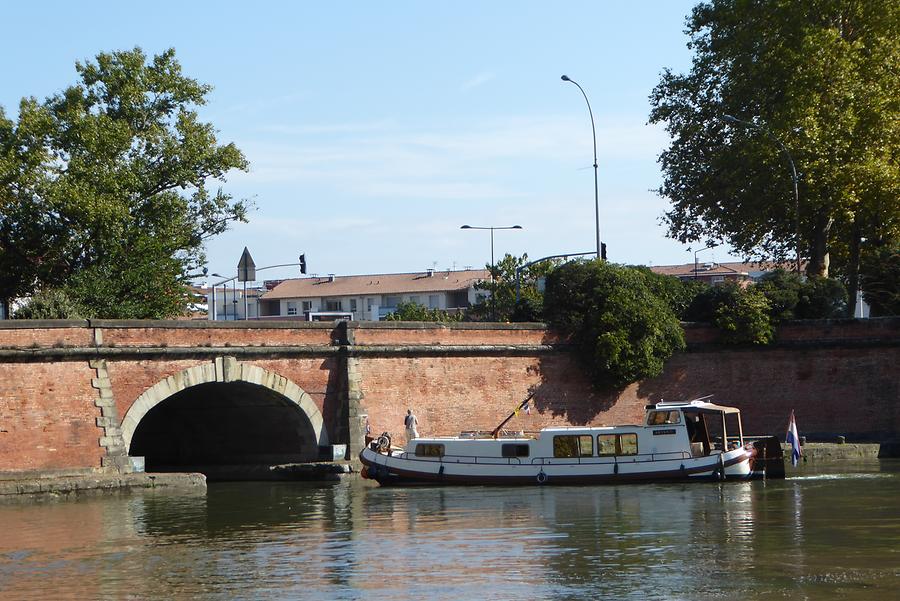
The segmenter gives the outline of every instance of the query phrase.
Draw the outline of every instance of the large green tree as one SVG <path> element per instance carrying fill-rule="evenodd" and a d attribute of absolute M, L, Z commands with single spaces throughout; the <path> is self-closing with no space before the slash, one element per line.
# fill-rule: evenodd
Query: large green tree
<path fill-rule="evenodd" d="M 665 218 L 670 236 L 683 242 L 727 241 L 748 258 L 784 259 L 794 254 L 798 228 L 800 255 L 809 259 L 808 274 L 828 276 L 829 265 L 856 290 L 855 275 L 860 256 L 860 239 L 887 241 L 900 238 L 900 4 L 895 0 L 713 0 L 697 5 L 688 20 L 689 47 L 695 51 L 691 70 L 683 75 L 666 70 L 651 96 L 651 122 L 664 123 L 673 140 L 660 158 L 664 179 L 659 192 L 673 203 Z M 790 165 L 785 150 L 793 156 L 799 176 L 799 211 L 795 205 Z M 728 114 L 752 126 L 723 120 Z"/>
<path fill-rule="evenodd" d="M 247 169 L 247 161 L 234 144 L 218 144 L 213 126 L 200 120 L 195 108 L 204 104 L 211 87 L 183 75 L 172 49 L 150 58 L 138 49 L 99 54 L 94 62 L 77 63 L 78 82 L 42 102 L 32 97 L 21 100 L 16 121 L 0 114 L 0 297 L 4 302 L 48 288 L 62 288 L 92 316 L 156 318 L 178 315 L 187 303 L 185 281 L 205 265 L 204 240 L 224 231 L 232 220 L 244 220 L 248 205 L 215 188 L 230 169 Z"/>

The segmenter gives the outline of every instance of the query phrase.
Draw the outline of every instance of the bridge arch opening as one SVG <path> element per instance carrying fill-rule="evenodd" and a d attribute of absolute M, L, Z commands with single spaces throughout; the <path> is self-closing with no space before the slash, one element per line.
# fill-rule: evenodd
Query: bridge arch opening
<path fill-rule="evenodd" d="M 144 458 L 146 471 L 199 471 L 214 479 L 266 479 L 269 466 L 317 461 L 320 446 L 328 443 L 321 415 L 308 394 L 286 379 L 257 367 L 225 358 L 210 365 L 197 367 L 162 381 L 139 397 L 123 419 L 122 432 L 129 455 Z"/>

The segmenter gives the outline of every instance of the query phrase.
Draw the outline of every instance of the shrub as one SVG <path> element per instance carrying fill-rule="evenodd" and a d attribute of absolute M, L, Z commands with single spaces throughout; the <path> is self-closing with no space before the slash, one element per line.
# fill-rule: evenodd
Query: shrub
<path fill-rule="evenodd" d="M 395 311 L 386 316 L 384 320 L 391 321 L 412 321 L 435 322 L 452 322 L 461 321 L 462 314 L 451 314 L 439 309 L 429 309 L 417 303 L 400 303 Z"/>
<path fill-rule="evenodd" d="M 669 357 L 676 351 L 684 348 L 684 336 L 677 317 L 669 304 L 653 292 L 653 281 L 644 271 L 594 260 L 572 262 L 556 268 L 548 277 L 544 301 L 545 315 L 552 326 L 571 339 L 578 349 L 578 355 L 598 387 L 608 389 L 620 388 L 634 381 L 658 375 Z"/>
<path fill-rule="evenodd" d="M 796 308 L 796 318 L 801 319 L 825 319 L 847 316 L 847 289 L 840 281 L 834 279 L 818 277 L 811 277 L 801 285 L 798 302 Z"/>
<path fill-rule="evenodd" d="M 26 301 L 24 305 L 14 312 L 13 319 L 82 319 L 85 315 L 85 311 L 78 303 L 71 299 L 63 289 L 47 289 L 39 292 Z"/>
<path fill-rule="evenodd" d="M 727 297 L 727 301 L 718 306 L 712 323 L 722 331 L 722 341 L 731 344 L 767 344 L 774 339 L 774 327 L 769 316 L 770 304 L 766 297 L 760 292 L 752 288 L 742 289 L 738 287 L 736 294 Z"/>
<path fill-rule="evenodd" d="M 789 320 L 795 319 L 797 305 L 800 298 L 800 293 L 803 283 L 800 277 L 796 273 L 786 271 L 782 269 L 778 269 L 762 276 L 754 288 L 763 294 L 770 304 L 770 316 L 776 323 Z"/>

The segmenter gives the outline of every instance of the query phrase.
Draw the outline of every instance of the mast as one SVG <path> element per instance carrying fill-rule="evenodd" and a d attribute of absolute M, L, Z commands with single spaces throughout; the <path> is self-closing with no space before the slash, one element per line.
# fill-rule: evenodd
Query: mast
<path fill-rule="evenodd" d="M 497 427 L 492 430 L 491 435 L 495 439 L 498 437 L 499 433 L 503 426 L 513 418 L 518 412 L 521 409 L 532 399 L 536 392 L 532 392 L 514 409 L 512 413 L 501 422 Z"/>

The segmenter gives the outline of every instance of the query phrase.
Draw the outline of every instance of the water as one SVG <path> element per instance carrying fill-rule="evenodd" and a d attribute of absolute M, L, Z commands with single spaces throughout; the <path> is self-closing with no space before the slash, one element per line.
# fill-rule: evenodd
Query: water
<path fill-rule="evenodd" d="M 859 600 L 900 598 L 900 462 L 888 461 L 797 472 L 786 481 L 744 483 L 545 488 L 378 488 L 359 480 L 330 485 L 291 483 L 213 483 L 205 496 L 155 492 L 0 506 L 0 598 L 9 599 L 488 599 L 760 599 Z"/>

